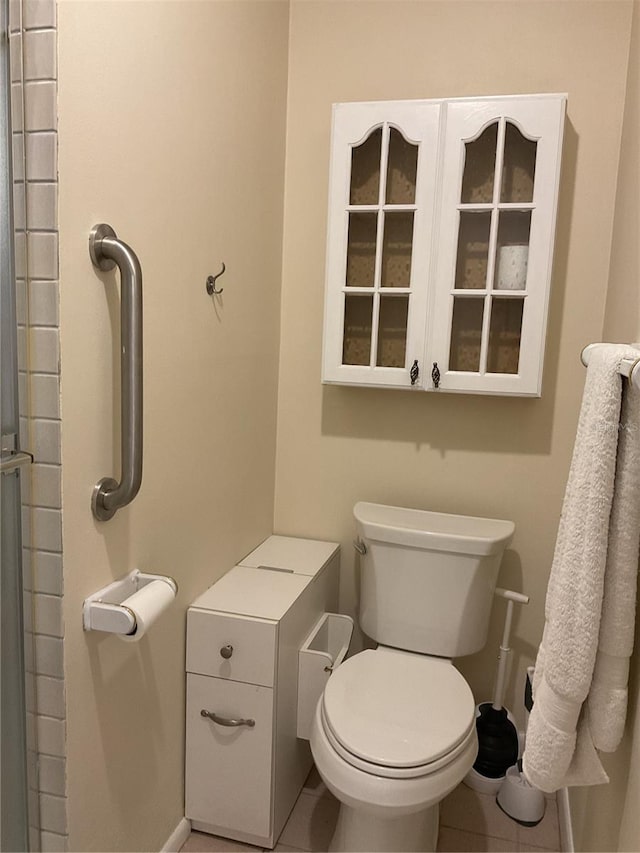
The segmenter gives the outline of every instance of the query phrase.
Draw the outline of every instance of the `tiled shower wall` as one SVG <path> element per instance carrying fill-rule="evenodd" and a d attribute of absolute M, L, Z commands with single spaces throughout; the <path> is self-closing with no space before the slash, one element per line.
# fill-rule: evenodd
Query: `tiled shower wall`
<path fill-rule="evenodd" d="M 32 850 L 53 851 L 67 850 L 65 749 L 66 743 L 63 654 L 60 419 L 59 390 L 60 379 L 58 309 L 56 0 L 10 0 L 10 26 L 14 191 L 21 417 L 21 447 L 32 451 L 35 459 L 29 476 L 23 478 L 23 565 L 25 581 L 25 613 L 29 759 L 31 844 Z"/>

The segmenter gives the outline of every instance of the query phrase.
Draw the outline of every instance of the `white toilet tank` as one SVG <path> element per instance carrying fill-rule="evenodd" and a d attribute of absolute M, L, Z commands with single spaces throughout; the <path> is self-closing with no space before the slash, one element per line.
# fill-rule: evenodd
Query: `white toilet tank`
<path fill-rule="evenodd" d="M 453 658 L 474 653 L 485 645 L 493 596 L 502 555 L 510 543 L 515 528 L 511 521 L 446 514 L 360 502 L 354 508 L 358 536 L 367 549 L 361 560 L 360 625 L 365 633 L 380 644 L 431 655 Z"/>

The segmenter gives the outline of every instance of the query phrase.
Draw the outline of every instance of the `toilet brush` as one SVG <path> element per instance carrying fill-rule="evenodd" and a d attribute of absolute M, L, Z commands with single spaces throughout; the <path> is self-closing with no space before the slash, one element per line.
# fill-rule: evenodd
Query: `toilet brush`
<path fill-rule="evenodd" d="M 508 769 L 499 789 L 496 799 L 497 804 L 502 811 L 518 823 L 525 826 L 535 826 L 544 818 L 546 801 L 543 793 L 528 782 L 522 772 L 522 759 Z M 527 673 L 525 687 L 525 704 L 527 723 L 529 714 L 533 705 L 532 689 L 533 673 L 533 667 L 529 667 Z"/>
<path fill-rule="evenodd" d="M 488 793 L 496 793 L 505 777 L 507 769 L 517 762 L 519 755 L 519 739 L 515 722 L 507 709 L 503 706 L 511 629 L 514 603 L 528 604 L 529 597 L 514 591 L 496 588 L 495 594 L 507 600 L 507 609 L 502 641 L 498 657 L 498 666 L 493 701 L 479 704 L 476 708 L 476 727 L 478 739 L 478 755 L 474 764 L 464 780 L 469 787 Z"/>

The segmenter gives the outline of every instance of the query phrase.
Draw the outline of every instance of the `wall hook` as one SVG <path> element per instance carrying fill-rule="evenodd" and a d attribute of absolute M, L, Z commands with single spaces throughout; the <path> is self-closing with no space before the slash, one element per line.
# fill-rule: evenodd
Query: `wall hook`
<path fill-rule="evenodd" d="M 216 289 L 215 283 L 217 279 L 223 275 L 226 268 L 223 261 L 221 270 L 216 276 L 208 275 L 206 282 L 206 290 L 209 295 L 218 295 L 223 293 L 223 288 Z"/>

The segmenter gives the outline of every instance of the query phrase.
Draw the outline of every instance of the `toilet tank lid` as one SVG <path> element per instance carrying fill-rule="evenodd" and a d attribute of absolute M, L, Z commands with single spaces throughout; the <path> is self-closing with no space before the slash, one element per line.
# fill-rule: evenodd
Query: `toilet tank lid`
<path fill-rule="evenodd" d="M 446 551 L 484 556 L 498 553 L 508 547 L 515 529 L 513 521 L 459 515 L 383 505 L 359 501 L 354 508 L 354 515 L 361 536 L 366 539 L 428 550 Z"/>

